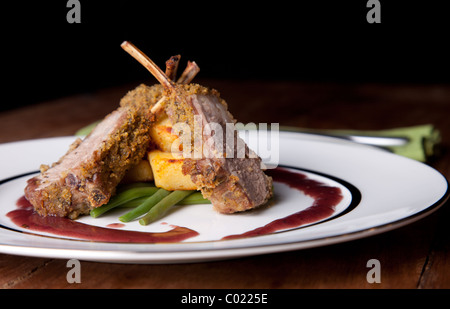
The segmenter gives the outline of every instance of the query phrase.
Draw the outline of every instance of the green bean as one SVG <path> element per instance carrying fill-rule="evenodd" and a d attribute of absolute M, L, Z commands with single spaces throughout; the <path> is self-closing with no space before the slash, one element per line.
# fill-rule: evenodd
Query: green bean
<path fill-rule="evenodd" d="M 194 192 L 194 191 L 177 190 L 172 192 L 160 201 L 149 210 L 146 215 L 139 220 L 140 225 L 146 225 L 157 220 L 161 217 L 173 206 Z"/>
<path fill-rule="evenodd" d="M 210 204 L 211 202 L 210 200 L 206 199 L 202 196 L 201 192 L 194 192 L 194 193 L 188 196 L 176 204 L 180 205 L 184 205 L 203 204 Z"/>
<path fill-rule="evenodd" d="M 151 208 L 157 204 L 164 198 L 170 194 L 171 192 L 164 189 L 158 189 L 158 191 L 148 198 L 140 205 L 134 209 L 119 217 L 119 220 L 123 222 L 128 222 L 148 212 Z"/>
<path fill-rule="evenodd" d="M 136 188 L 132 188 L 122 192 L 112 197 L 108 203 L 102 206 L 95 208 L 90 211 L 90 215 L 95 218 L 110 210 L 127 202 L 143 196 L 149 196 L 154 194 L 159 189 L 155 187 L 138 187 Z"/>
<path fill-rule="evenodd" d="M 120 205 L 119 207 L 124 208 L 133 208 L 137 207 L 142 204 L 145 200 L 149 198 L 149 196 L 145 196 L 132 200 Z"/>
<path fill-rule="evenodd" d="M 186 205 L 205 204 L 211 204 L 211 201 L 207 199 L 203 198 L 201 192 L 194 192 L 194 193 L 188 196 L 184 199 L 177 203 L 177 205 Z M 134 208 L 142 204 L 142 203 L 149 197 L 145 196 L 144 197 L 138 198 L 125 203 L 119 206 L 119 207 L 128 208 Z"/>

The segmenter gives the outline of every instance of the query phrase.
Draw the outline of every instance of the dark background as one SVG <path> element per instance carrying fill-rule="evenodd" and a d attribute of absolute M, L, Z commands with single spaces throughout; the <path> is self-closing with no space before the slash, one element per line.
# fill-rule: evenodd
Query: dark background
<path fill-rule="evenodd" d="M 207 2 L 147 1 L 107 1 L 81 0 L 81 24 L 67 24 L 67 1 L 19 1 L 2 5 L 2 52 L 3 93 L 1 108 L 5 110 L 56 98 L 141 80 L 152 80 L 148 72 L 130 56 L 119 47 L 123 40 L 130 40 L 163 68 L 165 60 L 175 54 L 182 54 L 182 69 L 187 60 L 194 60 L 201 66 L 201 78 L 266 79 L 292 79 L 310 82 L 338 82 L 342 83 L 367 82 L 398 83 L 450 83 L 449 46 L 450 12 L 438 1 L 381 1 L 381 24 L 367 24 L 367 0 L 315 1 L 211 1 Z"/>

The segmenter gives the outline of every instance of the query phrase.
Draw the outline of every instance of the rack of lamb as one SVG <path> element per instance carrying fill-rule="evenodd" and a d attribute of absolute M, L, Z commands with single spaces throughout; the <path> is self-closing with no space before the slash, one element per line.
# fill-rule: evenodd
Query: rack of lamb
<path fill-rule="evenodd" d="M 33 206 L 36 212 L 44 216 L 49 215 L 68 217 L 73 219 L 107 203 L 128 171 L 137 165 L 146 155 L 152 143 L 149 131 L 161 117 L 168 117 L 172 124 L 182 123 L 195 132 L 195 120 L 201 119 L 201 136 L 191 135 L 190 148 L 192 153 L 202 153 L 200 157 L 191 155 L 184 157 L 182 167 L 182 173 L 188 176 L 205 198 L 209 199 L 216 210 L 221 213 L 233 213 L 255 208 L 266 203 L 272 195 L 272 180 L 261 168 L 261 160 L 239 137 L 236 130 L 233 134 L 233 147 L 244 144 L 244 156 L 237 156 L 237 149 L 229 149 L 230 145 L 226 144 L 227 139 L 214 137 L 214 126 L 221 126 L 225 133 L 227 124 L 234 124 L 235 120 L 228 110 L 226 102 L 222 99 L 217 91 L 191 82 L 200 69 L 194 62 L 190 62 L 180 78 L 175 82 L 179 56 L 174 56 L 167 61 L 165 73 L 144 54 L 130 42 L 124 42 L 121 47 L 147 68 L 160 83 L 152 86 L 141 85 L 129 92 L 122 98 L 118 109 L 106 116 L 83 140 L 77 139 L 62 158 L 51 166 L 41 165 L 41 174 L 29 179 L 25 191 L 25 197 Z"/>

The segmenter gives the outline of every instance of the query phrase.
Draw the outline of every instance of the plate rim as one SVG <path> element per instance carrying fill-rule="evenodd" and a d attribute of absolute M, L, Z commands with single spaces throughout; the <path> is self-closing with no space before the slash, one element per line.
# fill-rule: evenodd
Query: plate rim
<path fill-rule="evenodd" d="M 386 232 L 415 222 L 438 210 L 450 198 L 449 181 L 441 172 L 426 164 L 404 157 L 400 157 L 426 166 L 441 176 L 445 182 L 446 187 L 444 193 L 436 202 L 413 214 L 394 221 L 368 228 L 364 228 L 343 234 L 339 234 L 327 237 L 319 237 L 297 241 L 290 241 L 281 243 L 259 244 L 251 246 L 241 247 L 205 249 L 199 248 L 187 251 L 160 251 L 162 252 L 131 250 L 114 250 L 66 248 L 54 248 L 5 244 L 0 243 L 0 253 L 37 257 L 56 258 L 65 258 L 75 255 L 84 260 L 104 262 L 135 263 L 147 263 L 151 264 L 162 263 L 184 263 L 217 260 L 296 250 L 334 244 L 367 237 Z M 286 133 L 290 137 L 298 138 L 306 134 L 316 141 L 325 143 L 330 141 L 353 146 L 370 148 L 375 150 L 373 146 L 361 145 L 348 141 L 331 137 L 325 137 L 311 133 L 302 133 L 286 131 L 280 131 L 282 134 Z M 73 139 L 77 136 L 61 136 L 55 137 L 25 140 L 0 144 L 0 146 L 30 142 L 39 142 L 60 139 Z M 0 179 L 0 185 L 12 178 L 24 177 L 25 172 L 18 175 Z M 299 167 L 295 167 L 321 176 L 322 172 Z M 326 173 L 324 177 L 335 176 Z M 99 258 L 88 257 L 96 254 Z M 199 257 L 197 253 L 206 253 Z M 195 255 L 189 259 L 188 255 Z M 27 174 L 35 173 L 35 170 Z M 375 149 L 383 152 L 383 150 Z M 1 225 L 0 229 L 4 229 Z"/>

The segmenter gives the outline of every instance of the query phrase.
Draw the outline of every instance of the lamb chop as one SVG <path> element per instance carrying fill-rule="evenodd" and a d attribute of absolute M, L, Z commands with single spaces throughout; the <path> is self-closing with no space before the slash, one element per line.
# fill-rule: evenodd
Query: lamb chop
<path fill-rule="evenodd" d="M 264 173 L 261 167 L 261 159 L 249 149 L 237 134 L 237 130 L 233 132 L 233 145 L 244 145 L 244 157 L 237 157 L 237 149 L 231 149 L 229 144 L 222 144 L 228 139 L 214 137 L 214 126 L 218 125 L 223 128 L 222 132 L 226 132 L 225 125 L 235 123 L 235 119 L 228 110 L 226 102 L 222 99 L 217 91 L 195 84 L 177 84 L 167 77 L 156 64 L 131 43 L 123 42 L 122 47 L 152 73 L 164 88 L 163 96 L 152 108 L 152 112 L 157 113 L 162 109 L 166 112 L 173 124 L 184 123 L 188 125 L 191 132 L 195 132 L 195 117 L 201 120 L 202 132 L 201 137 L 191 134 L 192 152 L 204 154 L 199 158 L 188 157 L 184 159 L 183 168 L 183 173 L 190 176 L 192 180 L 202 192 L 203 196 L 211 201 L 215 209 L 221 213 L 234 213 L 258 207 L 266 203 L 272 195 L 272 179 Z"/>
<path fill-rule="evenodd" d="M 74 219 L 83 214 L 88 214 L 90 210 L 107 203 L 127 171 L 141 160 L 147 153 L 150 141 L 149 130 L 156 117 L 151 111 L 152 106 L 162 97 L 163 87 L 159 85 L 149 86 L 141 85 L 129 92 L 122 98 L 119 108 L 106 116 L 84 140 L 78 139 L 72 144 L 66 154 L 57 162 L 50 167 L 45 165 L 41 166 L 41 174 L 28 180 L 25 190 L 25 197 L 33 206 L 36 212 L 43 216 L 50 215 L 68 217 Z M 179 56 L 175 56 L 168 60 L 166 72 L 175 76 L 179 59 Z M 182 76 L 188 76 L 181 82 L 189 82 L 200 69 L 196 65 L 187 67 Z"/>
<path fill-rule="evenodd" d="M 149 87 L 142 85 L 130 92 L 121 100 L 120 107 L 105 117 L 84 140 L 78 139 L 71 145 L 67 153 L 57 162 L 50 167 L 41 165 L 41 174 L 28 180 L 28 184 L 25 190 L 25 197 L 40 215 L 53 215 L 75 219 L 81 214 L 87 214 L 93 208 L 98 207 L 108 202 L 115 189 L 129 168 L 140 161 L 146 153 L 149 143 L 149 128 L 154 119 L 154 115 L 149 110 L 149 104 L 156 101 L 161 95 L 161 87 Z"/>
<path fill-rule="evenodd" d="M 193 119 L 195 115 L 203 117 L 205 129 L 215 120 L 221 125 L 235 121 L 227 110 L 226 103 L 219 96 L 217 92 L 198 85 L 180 85 L 170 79 L 175 78 L 180 56 L 173 56 L 166 64 L 166 75 L 154 63 L 128 42 L 122 46 L 149 66 L 161 84 L 150 87 L 142 85 L 131 91 L 121 100 L 120 107 L 111 113 L 83 140 L 77 139 L 62 158 L 51 166 L 41 166 L 41 174 L 28 180 L 28 184 L 25 190 L 25 196 L 40 215 L 51 215 L 68 217 L 74 219 L 83 214 L 87 214 L 92 209 L 107 203 L 126 172 L 141 160 L 146 153 L 150 142 L 149 130 L 155 119 L 155 115 L 164 108 L 173 123 L 183 121 L 192 127 L 194 123 Z M 271 180 L 259 168 L 260 159 L 256 156 L 248 156 L 242 159 L 220 157 L 195 160 L 187 159 L 183 168 L 186 174 L 190 175 L 205 196 L 211 199 L 215 208 L 224 213 L 240 211 L 256 207 L 265 203 L 271 195 Z M 190 62 L 177 83 L 188 84 L 199 70 L 195 62 Z M 217 143 L 207 150 L 211 153 L 216 153 L 219 148 Z M 206 135 L 201 138 L 206 140 L 210 136 Z"/>

